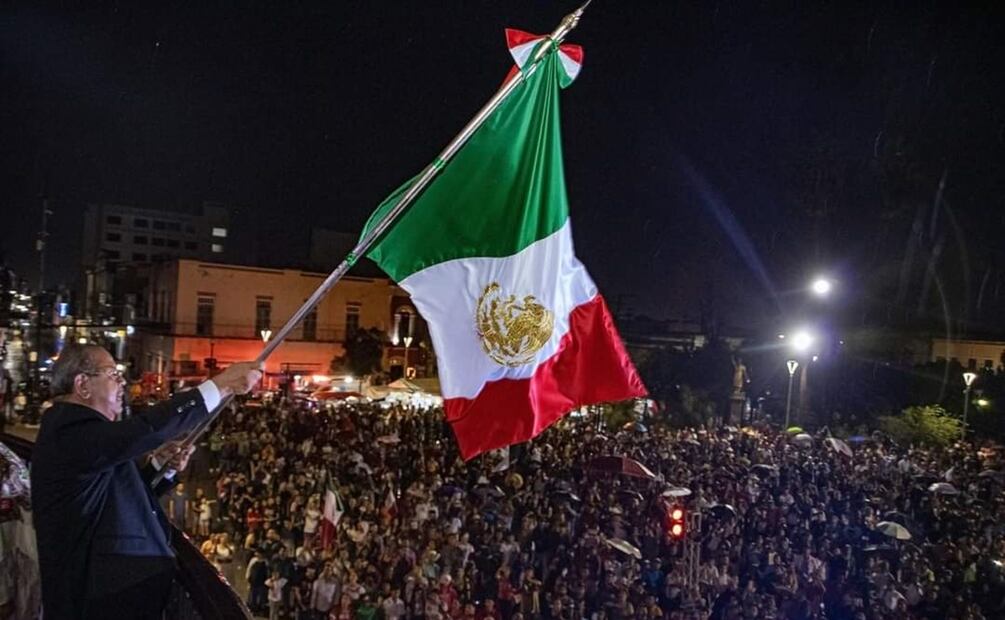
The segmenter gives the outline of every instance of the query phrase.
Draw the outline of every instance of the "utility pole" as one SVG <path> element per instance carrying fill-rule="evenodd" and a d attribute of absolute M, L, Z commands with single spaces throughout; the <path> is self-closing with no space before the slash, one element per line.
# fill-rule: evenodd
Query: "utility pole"
<path fill-rule="evenodd" d="M 45 257 L 45 250 L 46 240 L 49 234 L 47 229 L 48 217 L 54 213 L 49 209 L 47 197 L 43 194 L 41 197 L 42 201 L 41 228 L 37 238 L 36 247 L 39 254 L 39 282 L 38 289 L 40 293 L 44 291 Z"/>
<path fill-rule="evenodd" d="M 36 248 L 39 254 L 39 279 L 36 309 L 35 357 L 32 375 L 35 380 L 35 391 L 40 390 L 41 382 L 41 372 L 40 368 L 42 353 L 42 338 L 43 320 L 42 311 L 44 303 L 45 279 L 45 248 L 48 235 L 48 217 L 54 213 L 49 208 L 48 199 L 44 193 L 40 196 L 42 201 L 41 226 L 36 243 Z"/>

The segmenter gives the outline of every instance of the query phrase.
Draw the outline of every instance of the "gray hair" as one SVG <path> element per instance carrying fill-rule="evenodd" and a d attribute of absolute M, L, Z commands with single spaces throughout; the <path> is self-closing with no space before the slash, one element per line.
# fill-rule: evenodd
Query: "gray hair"
<path fill-rule="evenodd" d="M 103 347 L 91 344 L 85 345 L 72 344 L 64 347 L 55 363 L 53 364 L 50 391 L 53 397 L 68 395 L 73 393 L 75 379 L 79 374 L 95 372 L 94 355 L 97 351 L 104 351 Z"/>

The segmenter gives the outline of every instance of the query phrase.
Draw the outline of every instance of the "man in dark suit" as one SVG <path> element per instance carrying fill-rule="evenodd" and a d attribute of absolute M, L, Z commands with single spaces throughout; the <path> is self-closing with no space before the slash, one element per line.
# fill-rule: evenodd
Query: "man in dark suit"
<path fill-rule="evenodd" d="M 110 618 L 160 618 L 173 579 L 175 564 L 162 511 L 136 460 L 198 426 L 224 397 L 248 392 L 262 377 L 256 363 L 233 364 L 210 381 L 120 421 L 124 380 L 109 352 L 98 346 L 71 346 L 64 349 L 53 367 L 51 388 L 55 403 L 44 415 L 32 456 L 31 487 L 43 590 L 43 610 L 46 620 Z M 189 454 L 180 454 L 173 464 L 181 466 Z"/>

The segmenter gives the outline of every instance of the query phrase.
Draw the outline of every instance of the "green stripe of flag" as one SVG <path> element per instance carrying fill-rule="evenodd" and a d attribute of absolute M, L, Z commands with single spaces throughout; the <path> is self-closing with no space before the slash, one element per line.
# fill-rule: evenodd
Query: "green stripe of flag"
<path fill-rule="evenodd" d="M 559 96 L 560 63 L 553 49 L 537 69 L 503 102 L 438 175 L 397 223 L 367 254 L 397 282 L 414 273 L 441 262 L 462 258 L 510 256 L 561 228 L 569 216 L 560 139 Z M 377 223 L 411 185 L 413 178 L 386 199 L 367 222 L 364 233 Z"/>

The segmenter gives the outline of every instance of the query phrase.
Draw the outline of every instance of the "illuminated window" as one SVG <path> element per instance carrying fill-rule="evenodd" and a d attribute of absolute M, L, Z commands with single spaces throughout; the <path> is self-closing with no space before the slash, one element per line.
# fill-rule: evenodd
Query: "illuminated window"
<path fill-rule="evenodd" d="M 227 229 L 220 227 L 214 227 L 212 230 L 212 237 L 227 238 Z"/>
<path fill-rule="evenodd" d="M 312 311 L 305 316 L 302 323 L 302 339 L 306 341 L 313 341 L 317 340 L 317 308 L 315 307 Z"/>
<path fill-rule="evenodd" d="M 200 336 L 212 336 L 213 332 L 213 326 L 215 299 L 211 296 L 204 296 L 200 295 L 197 300 L 196 334 Z"/>
<path fill-rule="evenodd" d="M 352 338 L 359 328 L 361 304 L 358 302 L 347 302 L 346 309 L 346 338 Z"/>
<path fill-rule="evenodd" d="M 271 329 L 271 316 L 272 302 L 271 298 L 260 297 L 256 298 L 255 317 L 255 336 L 259 338 L 262 331 Z"/>
<path fill-rule="evenodd" d="M 212 244 L 211 248 L 213 253 L 221 253 L 225 250 L 224 249 L 222 244 Z"/>

